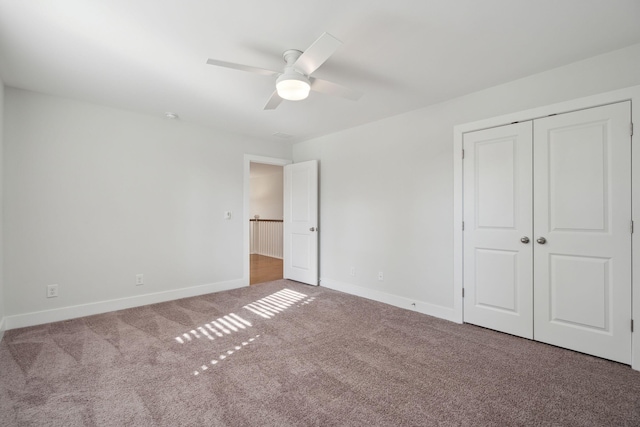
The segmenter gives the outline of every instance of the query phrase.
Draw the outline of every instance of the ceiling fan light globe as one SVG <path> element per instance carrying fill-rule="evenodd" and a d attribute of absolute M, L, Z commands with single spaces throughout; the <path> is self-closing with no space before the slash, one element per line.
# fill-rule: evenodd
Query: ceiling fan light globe
<path fill-rule="evenodd" d="M 293 101 L 306 99 L 308 97 L 310 90 L 310 85 L 307 79 L 302 76 L 293 76 L 284 74 L 277 79 L 276 87 L 278 95 L 283 99 Z"/>

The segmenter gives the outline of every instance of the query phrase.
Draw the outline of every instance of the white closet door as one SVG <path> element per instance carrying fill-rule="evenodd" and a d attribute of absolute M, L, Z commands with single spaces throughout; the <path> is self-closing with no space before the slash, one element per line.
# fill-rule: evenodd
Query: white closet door
<path fill-rule="evenodd" d="M 630 102 L 620 103 L 541 119 L 534 122 L 534 222 L 535 228 L 534 253 L 534 339 L 624 363 L 631 362 L 631 334 L 630 330 L 631 308 L 631 187 Z"/>
<path fill-rule="evenodd" d="M 485 327 L 532 339 L 533 325 L 532 270 L 532 122 L 525 122 L 469 133 L 464 136 L 464 292 L 464 321 Z"/>

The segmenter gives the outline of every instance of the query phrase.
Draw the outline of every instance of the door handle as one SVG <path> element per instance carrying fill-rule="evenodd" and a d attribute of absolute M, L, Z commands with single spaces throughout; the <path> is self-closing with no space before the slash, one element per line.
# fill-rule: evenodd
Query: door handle
<path fill-rule="evenodd" d="M 543 237 L 541 237 L 536 240 L 539 244 L 544 244 L 548 241 Z"/>
<path fill-rule="evenodd" d="M 527 244 L 530 242 L 529 238 L 526 236 L 525 236 L 520 239 L 520 240 L 522 243 Z"/>
<path fill-rule="evenodd" d="M 312 227 L 308 230 L 312 232 L 316 231 L 316 228 L 315 227 Z"/>

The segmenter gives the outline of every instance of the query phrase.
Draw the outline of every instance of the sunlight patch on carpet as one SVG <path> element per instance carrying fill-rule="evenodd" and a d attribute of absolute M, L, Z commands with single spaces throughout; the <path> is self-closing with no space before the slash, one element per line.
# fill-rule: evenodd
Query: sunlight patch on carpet
<path fill-rule="evenodd" d="M 226 350 L 217 357 L 211 360 L 210 363 L 211 366 L 216 366 L 221 362 L 227 359 L 232 355 L 243 348 L 256 340 L 260 335 L 259 334 L 254 337 L 250 338 L 246 341 L 244 341 L 239 345 L 234 346 L 233 349 Z M 210 366 L 207 364 L 202 364 L 200 368 L 193 371 L 193 376 L 197 376 L 203 373 L 208 370 Z"/>
<path fill-rule="evenodd" d="M 307 295 L 287 289 L 283 289 L 268 296 L 242 307 L 264 318 L 269 319 L 289 308 L 299 303 L 307 297 Z M 307 302 L 311 301 L 315 298 L 312 297 L 307 300 Z"/>
<path fill-rule="evenodd" d="M 215 340 L 214 335 L 218 337 L 222 337 L 252 326 L 252 324 L 241 317 L 233 313 L 231 313 L 206 324 L 205 324 L 179 336 L 175 337 L 175 339 L 178 343 L 183 344 L 192 340 L 205 338 L 211 340 Z"/>
<path fill-rule="evenodd" d="M 290 308 L 294 306 L 301 307 L 314 301 L 316 297 L 309 297 L 305 294 L 287 289 L 283 289 L 244 306 L 247 310 L 266 319 L 270 319 Z M 229 315 L 219 318 L 202 326 L 174 338 L 178 343 L 183 344 L 193 340 L 205 338 L 210 340 L 237 332 L 252 326 L 252 324 L 234 313 L 230 313 Z M 225 350 L 216 357 L 192 371 L 193 376 L 201 375 L 212 367 L 218 365 L 246 346 L 254 342 L 261 335 L 256 335 L 229 349 Z"/>

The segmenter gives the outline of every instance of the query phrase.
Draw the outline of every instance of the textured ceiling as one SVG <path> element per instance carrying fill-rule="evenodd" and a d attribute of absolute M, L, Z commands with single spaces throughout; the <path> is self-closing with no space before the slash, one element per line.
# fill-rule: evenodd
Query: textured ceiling
<path fill-rule="evenodd" d="M 0 0 L 0 74 L 6 85 L 161 116 L 167 111 L 179 113 L 181 120 L 263 139 L 281 139 L 272 135 L 277 132 L 292 135 L 289 141 L 300 141 L 419 108 L 619 48 L 640 42 L 640 0 L 396 0 L 270 0 L 205 1 L 145 0 Z M 277 70 L 284 66 L 281 55 L 285 49 L 305 49 L 326 30 L 344 43 L 314 75 L 365 92 L 359 102 L 313 93 L 304 101 L 282 103 L 274 112 L 261 110 L 274 88 L 274 78 L 206 65 L 208 57 Z"/>

